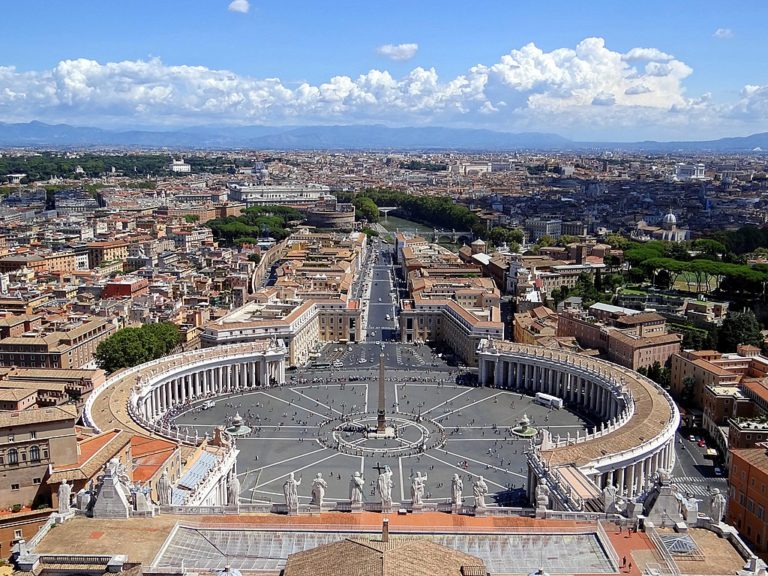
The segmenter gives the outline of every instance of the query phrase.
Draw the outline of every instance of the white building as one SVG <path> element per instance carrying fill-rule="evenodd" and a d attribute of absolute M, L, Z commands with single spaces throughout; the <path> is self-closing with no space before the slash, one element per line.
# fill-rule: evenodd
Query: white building
<path fill-rule="evenodd" d="M 330 195 L 330 187 L 317 184 L 287 185 L 256 185 L 232 182 L 228 184 L 231 200 L 244 202 L 246 206 L 273 205 L 311 206 Z"/>
<path fill-rule="evenodd" d="M 177 173 L 191 173 L 191 165 L 187 164 L 183 159 L 177 160 L 173 159 L 171 163 L 168 165 L 168 169 L 172 172 Z"/>
<path fill-rule="evenodd" d="M 701 180 L 705 179 L 705 165 L 701 163 L 694 164 L 678 163 L 675 167 L 675 179 L 680 180 Z"/>

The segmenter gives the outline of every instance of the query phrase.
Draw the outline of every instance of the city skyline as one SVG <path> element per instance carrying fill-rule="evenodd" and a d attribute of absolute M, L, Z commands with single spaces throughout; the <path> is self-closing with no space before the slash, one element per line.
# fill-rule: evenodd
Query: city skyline
<path fill-rule="evenodd" d="M 211 2 L 114 5 L 86 1 L 59 5 L 39 2 L 12 2 L 4 7 L 9 22 L 34 22 L 33 27 L 11 26 L 0 39 L 0 122 L 40 121 L 107 128 L 175 128 L 208 124 L 289 126 L 355 124 L 489 128 L 509 132 L 552 132 L 577 140 L 685 140 L 741 136 L 768 130 L 768 76 L 755 49 L 766 8 L 758 2 L 742 4 L 739 12 L 726 13 L 709 3 L 648 4 L 641 10 L 601 1 L 575 6 L 552 1 L 546 10 L 529 2 L 509 4 L 484 1 L 472 11 L 450 4 L 393 2 L 378 8 L 340 1 L 327 5 L 297 2 L 218 0 Z"/>

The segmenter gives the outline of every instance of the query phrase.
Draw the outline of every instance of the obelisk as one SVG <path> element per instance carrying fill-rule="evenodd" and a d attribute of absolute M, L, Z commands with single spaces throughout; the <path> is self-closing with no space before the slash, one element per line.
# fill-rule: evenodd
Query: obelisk
<path fill-rule="evenodd" d="M 377 434 L 382 434 L 386 433 L 385 408 L 385 383 L 384 360 L 384 353 L 381 353 L 379 359 L 379 380 L 378 399 L 377 422 Z"/>

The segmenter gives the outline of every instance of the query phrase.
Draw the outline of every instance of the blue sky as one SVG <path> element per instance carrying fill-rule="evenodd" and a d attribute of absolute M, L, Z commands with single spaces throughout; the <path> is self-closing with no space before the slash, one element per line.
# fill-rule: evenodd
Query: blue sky
<path fill-rule="evenodd" d="M 215 123 L 284 125 L 380 123 L 395 126 L 420 125 L 480 127 L 511 131 L 549 131 L 575 138 L 625 140 L 644 138 L 669 139 L 713 138 L 768 130 L 768 64 L 763 41 L 768 2 L 742 1 L 731 5 L 706 1 L 583 2 L 410 0 L 400 1 L 132 0 L 128 2 L 6 0 L 3 4 L 3 32 L 0 36 L 0 121 L 44 121 L 108 127 L 165 127 Z"/>

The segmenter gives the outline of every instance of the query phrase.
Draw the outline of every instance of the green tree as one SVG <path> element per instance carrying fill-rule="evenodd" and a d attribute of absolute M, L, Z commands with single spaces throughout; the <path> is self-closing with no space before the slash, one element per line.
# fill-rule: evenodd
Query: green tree
<path fill-rule="evenodd" d="M 113 372 L 122 368 L 134 366 L 162 356 L 171 352 L 178 344 L 180 340 L 180 334 L 177 326 L 172 323 L 164 322 L 165 323 L 148 324 L 138 328 L 123 328 L 98 344 L 95 356 L 98 366 L 108 372 Z"/>
<path fill-rule="evenodd" d="M 763 338 L 761 332 L 761 328 L 753 312 L 748 310 L 744 312 L 732 312 L 725 318 L 719 331 L 718 350 L 722 352 L 734 352 L 739 344 L 748 344 L 756 346 L 762 346 Z"/>
<path fill-rule="evenodd" d="M 200 219 L 201 218 L 197 215 L 191 214 L 189 214 L 184 216 L 185 221 L 188 223 L 194 223 L 199 221 Z"/>
<path fill-rule="evenodd" d="M 95 358 L 98 366 L 108 372 L 113 372 L 121 368 L 137 365 L 147 360 L 147 352 L 141 338 L 139 328 L 126 328 L 118 331 L 114 334 L 100 342 L 95 353 Z"/>

